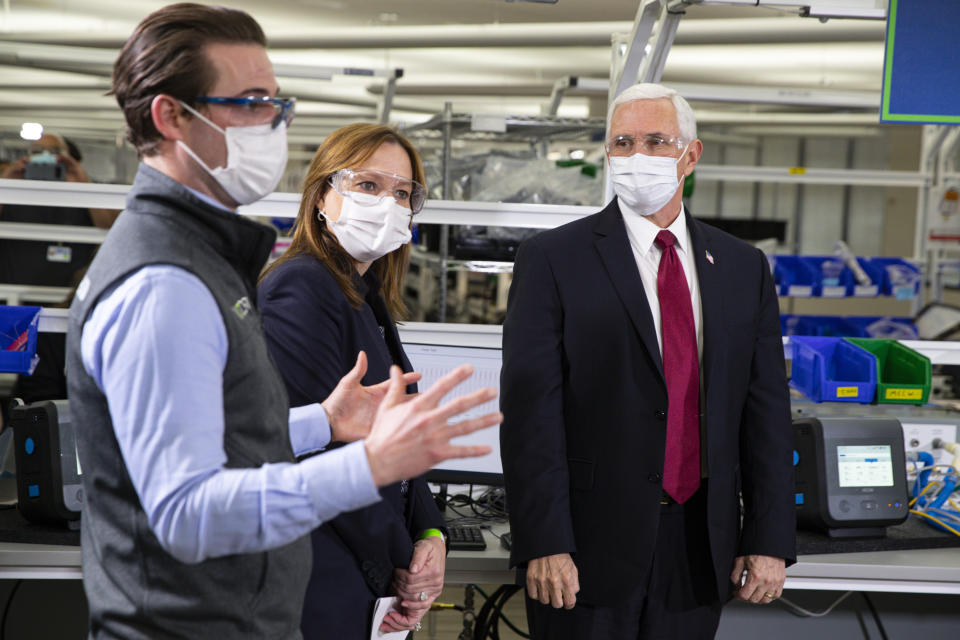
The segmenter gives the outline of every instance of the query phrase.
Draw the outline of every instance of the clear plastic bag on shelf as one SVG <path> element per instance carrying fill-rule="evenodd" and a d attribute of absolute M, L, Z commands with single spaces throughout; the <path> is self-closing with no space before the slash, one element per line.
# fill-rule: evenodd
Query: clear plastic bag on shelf
<path fill-rule="evenodd" d="M 583 166 L 562 167 L 552 160 L 534 158 L 528 153 L 515 153 L 494 151 L 483 154 L 450 158 L 450 199 L 480 202 L 500 202 L 573 205 L 596 205 L 598 210 L 602 197 L 603 181 L 585 172 Z M 481 259 L 497 261 L 512 261 L 521 242 L 539 232 L 535 229 L 462 225 L 453 228 L 451 238 L 451 256 L 462 259 Z M 440 198 L 443 166 L 437 156 L 431 156 L 424 163 L 431 197 Z"/>
<path fill-rule="evenodd" d="M 840 279 L 845 267 L 844 261 L 839 260 L 824 260 L 820 265 L 823 286 L 835 286 L 840 285 Z"/>
<path fill-rule="evenodd" d="M 911 292 L 921 277 L 920 273 L 916 270 L 907 265 L 890 264 L 885 267 L 890 281 L 892 290 L 895 292 L 901 289 Z"/>
<path fill-rule="evenodd" d="M 917 340 L 918 338 L 916 327 L 904 322 L 899 322 L 888 317 L 883 317 L 866 326 L 866 331 L 867 335 L 872 338 L 882 338 L 900 340 Z"/>
<path fill-rule="evenodd" d="M 603 197 L 603 181 L 585 172 L 583 166 L 561 167 L 555 161 L 533 157 L 528 153 L 514 153 L 499 151 L 450 158 L 450 192 L 446 199 L 485 202 L 506 202 L 575 205 L 592 205 L 600 207 Z M 437 155 L 425 159 L 424 166 L 431 198 L 439 199 L 442 194 L 442 163 Z"/>
<path fill-rule="evenodd" d="M 489 154 L 481 155 L 458 156 L 450 158 L 450 193 L 444 199 L 442 185 L 443 180 L 442 167 L 442 161 L 438 155 L 432 155 L 425 158 L 423 163 L 429 198 L 434 199 L 461 200 L 470 200 L 474 177 L 483 171 Z"/>
<path fill-rule="evenodd" d="M 560 167 L 555 161 L 544 159 L 520 159 L 498 156 L 490 156 L 483 170 L 475 179 L 471 200 L 476 201 L 574 205 L 599 205 L 602 200 L 602 181 L 584 173 L 582 166 Z"/>

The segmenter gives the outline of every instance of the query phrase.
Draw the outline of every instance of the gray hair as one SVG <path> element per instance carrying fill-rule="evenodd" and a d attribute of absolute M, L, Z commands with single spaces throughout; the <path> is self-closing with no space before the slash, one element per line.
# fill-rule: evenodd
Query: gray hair
<path fill-rule="evenodd" d="M 655 99 L 670 99 L 675 109 L 680 133 L 682 138 L 689 142 L 693 141 L 697 136 L 696 120 L 692 109 L 687 101 L 678 93 L 674 90 L 659 84 L 651 83 L 638 83 L 628 88 L 618 95 L 609 107 L 607 118 L 607 130 L 609 134 L 612 117 L 617 107 L 624 104 L 640 100 Z"/>

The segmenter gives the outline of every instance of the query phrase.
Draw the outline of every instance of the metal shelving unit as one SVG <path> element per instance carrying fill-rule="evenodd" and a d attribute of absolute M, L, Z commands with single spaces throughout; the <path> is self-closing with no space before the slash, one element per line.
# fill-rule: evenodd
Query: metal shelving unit
<path fill-rule="evenodd" d="M 460 344 L 464 346 L 480 346 L 498 348 L 502 345 L 502 326 L 495 325 L 421 322 L 402 322 L 398 327 L 402 341 L 414 343 L 435 344 Z M 906 340 L 900 342 L 906 346 L 928 357 L 933 365 L 960 365 L 960 342 L 945 341 Z M 57 332 L 66 332 L 69 310 L 44 308 L 41 313 L 38 326 L 38 331 Z M 792 353 L 789 337 L 783 337 L 785 356 L 789 359 Z"/>
<path fill-rule="evenodd" d="M 449 257 L 449 224 L 549 228 L 597 211 L 595 207 L 581 207 L 500 203 L 458 202 L 448 200 L 450 193 L 450 164 L 453 139 L 492 143 L 527 142 L 539 157 L 544 157 L 547 145 L 554 141 L 590 141 L 605 131 L 606 123 L 603 118 L 572 118 L 553 115 L 525 116 L 455 113 L 448 101 L 443 112 L 424 122 L 406 127 L 403 132 L 415 140 L 438 140 L 442 141 L 441 164 L 443 201 L 428 207 L 418 218 L 418 223 L 441 223 L 439 257 L 436 263 L 440 283 L 438 298 L 438 320 L 444 322 L 447 316 L 447 272 L 452 271 L 476 271 L 488 273 L 495 268 L 500 274 L 512 270 L 512 265 L 496 267 L 478 267 L 475 261 L 452 261 Z"/>
<path fill-rule="evenodd" d="M 440 139 L 445 135 L 444 127 L 449 124 L 450 135 L 460 139 L 491 142 L 511 142 L 563 140 L 589 140 L 591 136 L 605 131 L 605 120 L 601 118 L 573 118 L 553 116 L 504 116 L 485 114 L 451 113 L 448 117 L 441 113 L 424 122 L 406 127 L 403 131 L 412 137 L 430 139 Z"/>

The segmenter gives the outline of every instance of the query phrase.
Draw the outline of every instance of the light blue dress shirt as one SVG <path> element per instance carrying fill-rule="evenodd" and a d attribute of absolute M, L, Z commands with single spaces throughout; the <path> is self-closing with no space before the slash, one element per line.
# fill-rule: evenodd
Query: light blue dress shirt
<path fill-rule="evenodd" d="M 289 543 L 343 512 L 364 507 L 379 501 L 362 441 L 295 463 L 277 463 L 249 469 L 225 469 L 222 375 L 228 355 L 226 329 L 213 296 L 196 275 L 171 265 L 151 265 L 140 269 L 105 292 L 83 326 L 81 341 L 82 363 L 106 397 L 119 446 L 132 481 L 155 535 L 169 554 L 186 563 L 232 554 L 262 551 Z M 324 448 L 330 439 L 330 426 L 322 406 L 315 404 L 290 410 L 290 441 L 297 455 Z"/>

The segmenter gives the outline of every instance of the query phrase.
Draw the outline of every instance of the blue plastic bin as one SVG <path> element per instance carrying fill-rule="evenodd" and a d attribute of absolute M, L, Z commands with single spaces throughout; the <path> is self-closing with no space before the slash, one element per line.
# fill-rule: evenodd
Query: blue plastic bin
<path fill-rule="evenodd" d="M 882 293 L 885 276 L 885 269 L 880 265 L 872 262 L 866 258 L 858 257 L 857 262 L 871 279 L 871 285 L 860 285 L 850 271 L 850 278 L 848 295 L 855 297 L 877 297 Z"/>
<path fill-rule="evenodd" d="M 862 285 L 858 283 L 851 269 L 838 256 L 799 256 L 800 260 L 808 265 L 815 271 L 820 282 L 820 286 L 816 295 L 823 297 L 875 297 L 879 295 L 883 287 L 886 270 L 883 265 L 871 263 L 867 258 L 857 258 L 858 263 L 871 280 L 871 285 Z M 825 263 L 829 264 L 838 265 L 838 271 L 832 272 L 825 267 Z"/>
<path fill-rule="evenodd" d="M 797 316 L 793 324 L 794 333 L 790 335 L 809 336 L 842 337 L 847 329 L 843 318 L 838 316 L 827 316 L 803 315 Z"/>
<path fill-rule="evenodd" d="M 774 274 L 779 296 L 802 297 L 807 297 L 819 295 L 820 283 L 820 274 L 813 266 L 799 256 L 775 256 Z"/>
<path fill-rule="evenodd" d="M 796 335 L 795 330 L 796 320 L 797 316 L 790 314 L 781 314 L 780 318 L 781 336 L 789 336 Z"/>
<path fill-rule="evenodd" d="M 841 259 L 834 256 L 798 256 L 799 260 L 810 267 L 814 271 L 819 282 L 819 286 L 814 294 L 824 297 L 847 297 L 854 281 L 851 271 L 846 266 Z M 829 265 L 833 265 L 836 269 L 831 272 L 825 268 Z"/>
<path fill-rule="evenodd" d="M 899 317 L 871 316 L 844 317 L 844 323 L 850 329 L 842 335 L 846 337 L 886 338 L 901 340 L 918 340 L 918 330 L 911 318 Z"/>
<path fill-rule="evenodd" d="M 782 336 L 852 337 L 883 338 L 917 340 L 917 327 L 910 318 L 878 316 L 831 316 L 782 314 L 780 319 Z"/>
<path fill-rule="evenodd" d="M 901 300 L 913 299 L 917 296 L 922 278 L 920 271 L 916 266 L 900 258 L 876 257 L 865 260 L 874 268 L 882 272 L 883 282 L 881 289 L 881 294 Z"/>
<path fill-rule="evenodd" d="M 877 383 L 877 367 L 876 358 L 866 350 L 840 338 L 820 337 L 792 337 L 791 344 L 793 349 L 791 385 L 811 400 L 818 403 L 827 401 L 869 403 L 874 399 Z"/>
<path fill-rule="evenodd" d="M 31 375 L 38 361 L 36 354 L 37 342 L 37 328 L 41 307 L 35 306 L 8 306 L 0 305 L 0 372 L 14 373 Z M 20 348 L 12 351 L 8 349 L 25 331 L 27 335 L 26 343 Z"/>

